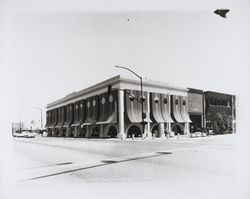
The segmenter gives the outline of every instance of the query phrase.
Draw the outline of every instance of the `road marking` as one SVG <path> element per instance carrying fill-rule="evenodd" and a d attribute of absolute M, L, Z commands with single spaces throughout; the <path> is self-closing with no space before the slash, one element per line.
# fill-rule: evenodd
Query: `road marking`
<path fill-rule="evenodd" d="M 42 166 L 32 167 L 20 169 L 21 170 L 25 170 L 36 169 L 48 167 L 58 166 L 62 165 L 66 165 L 73 164 L 73 162 L 62 162 L 64 163 L 51 164 Z"/>
<path fill-rule="evenodd" d="M 191 147 L 185 147 L 177 149 L 171 149 L 171 152 L 169 151 L 150 152 L 148 153 L 140 154 L 125 156 L 118 158 L 113 158 L 106 160 L 98 161 L 86 164 L 81 163 L 75 164 L 65 163 L 67 164 L 61 164 L 55 165 L 52 169 L 51 167 L 47 168 L 43 168 L 35 170 L 33 170 L 33 173 L 23 173 L 23 177 L 20 179 L 25 179 L 27 180 L 22 180 L 18 182 L 23 182 L 27 181 L 36 180 L 49 177 L 60 175 L 77 171 L 89 169 L 103 166 L 107 166 L 113 164 L 114 164 L 131 161 L 143 159 L 155 157 L 172 154 L 174 152 L 187 151 L 192 150 L 196 150 L 202 148 L 208 148 L 208 149 L 212 146 L 206 145 L 205 146 Z"/>
<path fill-rule="evenodd" d="M 127 156 L 120 158 L 105 160 L 104 160 L 90 164 L 84 166 L 83 164 L 74 164 L 70 167 L 72 168 L 57 168 L 62 170 L 60 171 L 54 172 L 50 172 L 46 174 L 33 177 L 32 177 L 20 182 L 35 180 L 50 177 L 59 175 L 73 172 L 83 170 L 99 167 L 108 165 L 113 164 L 131 161 L 138 160 L 142 159 L 155 157 L 172 154 L 171 152 L 154 152 L 152 153 L 143 154 L 137 155 Z"/>

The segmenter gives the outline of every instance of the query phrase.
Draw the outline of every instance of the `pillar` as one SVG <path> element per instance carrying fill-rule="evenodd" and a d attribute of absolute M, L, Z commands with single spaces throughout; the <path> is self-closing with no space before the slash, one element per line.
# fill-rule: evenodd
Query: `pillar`
<path fill-rule="evenodd" d="M 88 124 L 86 127 L 86 137 L 87 139 L 90 135 L 90 128 L 89 130 L 90 126 Z"/>
<path fill-rule="evenodd" d="M 77 138 L 79 134 L 78 131 L 78 127 L 76 125 L 74 128 L 74 137 Z"/>
<path fill-rule="evenodd" d="M 119 127 L 118 125 L 119 130 L 117 138 L 118 137 L 120 139 L 124 139 L 125 137 L 124 122 L 124 91 L 122 90 L 118 90 L 118 105 L 119 121 Z"/>
<path fill-rule="evenodd" d="M 105 129 L 103 124 L 101 124 L 100 127 L 100 132 L 99 136 L 100 138 L 104 138 L 105 137 L 104 132 Z"/>
<path fill-rule="evenodd" d="M 158 129 L 159 133 L 159 136 L 160 138 L 165 136 L 164 133 L 164 123 L 159 123 Z"/>
<path fill-rule="evenodd" d="M 190 133 L 189 129 L 190 123 L 186 122 L 184 127 L 184 131 L 187 136 L 190 137 Z"/>
<path fill-rule="evenodd" d="M 167 131 L 170 132 L 171 132 L 171 122 L 168 122 L 167 125 Z"/>
<path fill-rule="evenodd" d="M 149 120 L 150 116 L 150 94 L 151 93 L 147 92 L 147 110 L 148 110 L 147 114 L 148 120 L 146 128 L 146 137 L 151 138 L 152 136 L 152 134 L 150 130 L 150 124 Z"/>

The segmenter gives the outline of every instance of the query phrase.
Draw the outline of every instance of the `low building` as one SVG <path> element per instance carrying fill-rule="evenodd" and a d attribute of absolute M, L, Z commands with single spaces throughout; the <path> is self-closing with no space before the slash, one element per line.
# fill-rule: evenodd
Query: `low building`
<path fill-rule="evenodd" d="M 170 86 L 164 83 L 149 81 L 143 81 L 143 95 L 141 98 L 141 86 L 139 81 L 123 78 L 119 76 L 114 77 L 85 89 L 78 92 L 74 92 L 58 100 L 47 105 L 46 122 L 46 126 L 49 136 L 84 137 L 114 138 L 139 137 L 143 136 L 148 137 L 154 136 L 157 137 L 163 137 L 167 131 L 173 136 L 178 134 L 184 136 L 189 136 L 190 130 L 190 124 L 201 128 L 205 127 L 204 94 L 201 90 L 176 87 Z M 144 119 L 144 123 L 142 123 L 142 116 Z"/>
<path fill-rule="evenodd" d="M 25 126 L 24 122 L 13 122 L 12 125 L 12 134 L 15 133 L 21 133 L 24 129 L 25 131 Z"/>
<path fill-rule="evenodd" d="M 217 92 L 207 91 L 208 92 L 204 92 L 206 104 L 205 111 L 206 127 L 210 128 L 214 130 L 214 133 L 220 134 L 229 133 L 235 133 L 236 131 L 236 114 L 235 99 L 236 99 L 235 95 L 231 95 Z"/>

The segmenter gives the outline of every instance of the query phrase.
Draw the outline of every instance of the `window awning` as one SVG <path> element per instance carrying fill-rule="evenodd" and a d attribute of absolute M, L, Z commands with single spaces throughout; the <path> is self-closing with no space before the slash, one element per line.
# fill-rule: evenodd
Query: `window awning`
<path fill-rule="evenodd" d="M 109 96 L 108 93 L 104 93 L 100 95 L 99 105 L 100 109 L 100 115 L 98 121 L 95 123 L 98 124 L 104 124 L 113 123 L 117 123 L 117 108 L 118 98 L 117 91 L 113 91 Z"/>
<path fill-rule="evenodd" d="M 133 95 L 135 98 L 140 99 L 140 91 L 130 90 L 126 90 L 125 95 L 125 112 L 127 113 L 128 119 L 129 119 L 131 123 L 138 123 L 142 122 L 142 114 L 141 103 L 139 102 L 135 99 L 131 100 L 129 94 Z M 145 102 L 143 104 L 144 112 L 146 113 L 146 117 L 144 120 L 147 122 L 152 122 L 150 119 L 147 108 L 148 105 L 146 104 L 148 103 L 146 99 Z M 143 92 L 144 97 L 146 98 L 147 94 L 147 92 Z"/>
<path fill-rule="evenodd" d="M 174 119 L 177 121 L 175 122 L 181 123 L 185 123 L 185 121 L 182 117 L 180 107 L 180 96 L 173 95 L 172 98 L 172 107 Z"/>
<path fill-rule="evenodd" d="M 72 127 L 76 126 L 80 126 L 81 125 L 80 122 L 78 123 L 74 123 L 71 125 Z"/>
<path fill-rule="evenodd" d="M 171 112 L 171 105 L 170 101 L 171 103 L 170 96 L 167 94 L 161 94 L 161 110 L 162 116 L 165 122 L 172 123 L 173 121 L 170 114 Z"/>
<path fill-rule="evenodd" d="M 151 105 L 151 112 L 154 119 L 157 123 L 162 123 L 166 122 L 163 117 L 162 114 L 162 109 L 161 105 L 162 105 L 161 101 L 161 97 L 159 93 L 151 93 L 151 101 L 150 99 Z"/>
<path fill-rule="evenodd" d="M 180 102 L 181 110 L 180 108 L 181 112 L 181 115 L 184 121 L 189 123 L 192 122 L 189 117 L 188 110 L 188 104 L 187 97 L 181 96 L 180 100 L 181 104 Z"/>

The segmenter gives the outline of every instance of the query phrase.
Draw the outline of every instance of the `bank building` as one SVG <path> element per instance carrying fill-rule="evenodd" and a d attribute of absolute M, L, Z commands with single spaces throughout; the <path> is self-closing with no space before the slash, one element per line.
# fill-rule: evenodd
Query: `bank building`
<path fill-rule="evenodd" d="M 138 137 L 147 138 L 156 137 L 165 137 L 167 133 L 170 137 L 179 136 L 185 136 L 189 137 L 194 128 L 201 129 L 211 124 L 217 113 L 224 113 L 231 118 L 227 125 L 230 134 L 235 132 L 235 96 L 232 95 L 200 90 L 191 88 L 183 88 L 170 86 L 166 83 L 143 80 L 143 91 L 141 97 L 141 82 L 136 80 L 124 78 L 118 75 L 80 91 L 72 93 L 47 105 L 46 120 L 46 128 L 49 136 L 62 137 L 109 138 L 115 138 L 122 139 Z"/>

